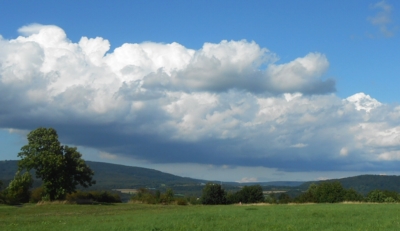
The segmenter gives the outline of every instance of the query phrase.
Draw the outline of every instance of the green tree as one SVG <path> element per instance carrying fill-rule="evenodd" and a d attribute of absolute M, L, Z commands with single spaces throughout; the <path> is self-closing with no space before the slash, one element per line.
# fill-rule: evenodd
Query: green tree
<path fill-rule="evenodd" d="M 315 184 L 311 184 L 306 192 L 300 195 L 295 201 L 302 203 L 306 202 L 323 203 L 335 203 L 345 201 L 345 200 L 350 201 L 360 201 L 364 198 L 354 190 L 352 189 L 347 190 L 343 187 L 339 181 L 335 181 L 331 182 L 327 181 L 321 183 L 317 185 Z"/>
<path fill-rule="evenodd" d="M 355 190 L 353 189 L 348 189 L 348 191 L 347 189 L 344 197 L 344 201 L 359 201 L 359 202 L 364 200 L 364 197 L 359 193 Z"/>
<path fill-rule="evenodd" d="M 5 191 L 5 195 L 6 203 L 13 204 L 25 203 L 29 202 L 30 194 L 30 187 L 31 189 L 33 183 L 33 179 L 30 173 L 29 172 L 25 172 L 22 176 L 18 170 L 14 178 L 9 184 Z"/>
<path fill-rule="evenodd" d="M 161 194 L 159 199 L 155 198 L 157 197 L 151 191 L 145 188 L 139 188 L 137 191 L 131 198 L 132 201 L 136 201 L 149 204 L 156 204 L 160 202 L 160 198 L 163 196 Z"/>
<path fill-rule="evenodd" d="M 335 203 L 344 201 L 344 196 L 345 198 L 346 191 L 338 180 L 333 182 L 322 182 L 322 183 L 318 185 L 316 192 L 317 202 L 320 203 Z"/>
<path fill-rule="evenodd" d="M 262 202 L 264 201 L 264 197 L 262 187 L 259 185 L 254 185 L 250 186 L 244 186 L 241 190 L 237 192 L 238 196 L 237 197 L 238 202 L 247 203 L 257 203 Z"/>
<path fill-rule="evenodd" d="M 367 196 L 367 201 L 370 202 L 374 202 L 381 203 L 385 202 L 385 201 L 387 197 L 383 191 L 379 190 L 372 190 L 374 191 L 370 191 Z"/>
<path fill-rule="evenodd" d="M 201 202 L 202 204 L 213 205 L 222 204 L 226 204 L 227 199 L 226 198 L 227 194 L 220 184 L 208 183 L 205 186 L 202 191 Z"/>
<path fill-rule="evenodd" d="M 86 187 L 96 183 L 92 178 L 94 172 L 88 167 L 75 147 L 64 146 L 60 144 L 56 130 L 52 128 L 39 128 L 32 131 L 27 135 L 28 144 L 22 147 L 21 151 L 18 155 L 21 159 L 18 164 L 20 170 L 23 169 L 29 170 L 34 169 L 37 178 L 41 178 L 43 182 L 44 197 L 49 200 L 60 200 L 65 198 L 66 194 L 75 192 L 77 186 L 80 185 Z"/>
<path fill-rule="evenodd" d="M 286 204 L 291 202 L 291 199 L 289 195 L 285 193 L 281 193 L 278 198 L 279 203 L 282 204 Z"/>
<path fill-rule="evenodd" d="M 296 198 L 296 201 L 300 203 L 305 203 L 310 202 L 317 203 L 317 193 L 318 185 L 312 183 L 309 187 L 307 191 L 303 193 Z"/>
<path fill-rule="evenodd" d="M 165 193 L 166 194 L 161 194 L 160 197 L 159 202 L 163 203 L 164 204 L 168 204 L 174 201 L 174 193 L 172 189 L 170 188 L 168 188 Z"/>

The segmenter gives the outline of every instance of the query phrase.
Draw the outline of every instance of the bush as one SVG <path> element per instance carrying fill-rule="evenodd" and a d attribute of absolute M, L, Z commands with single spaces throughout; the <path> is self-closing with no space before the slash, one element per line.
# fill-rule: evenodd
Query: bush
<path fill-rule="evenodd" d="M 113 193 L 105 191 L 92 191 L 88 192 L 78 191 L 73 193 L 67 194 L 66 199 L 67 201 L 76 203 L 81 204 L 97 202 L 100 203 L 120 203 L 122 202 L 119 195 L 117 193 Z"/>
<path fill-rule="evenodd" d="M 289 195 L 285 193 L 281 193 L 278 198 L 278 202 L 281 204 L 287 204 L 291 202 L 292 201 L 290 196 Z"/>
<path fill-rule="evenodd" d="M 347 189 L 344 197 L 344 201 L 347 201 L 360 202 L 364 200 L 364 197 L 359 193 L 355 190 L 353 189 L 348 189 L 348 191 Z"/>
<path fill-rule="evenodd" d="M 277 202 L 277 200 L 274 193 L 272 193 L 268 195 L 265 197 L 265 202 L 271 204 L 276 204 Z"/>
<path fill-rule="evenodd" d="M 167 189 L 165 193 L 161 195 L 161 192 L 157 190 L 155 193 L 145 188 L 141 188 L 137 190 L 139 191 L 135 194 L 131 197 L 131 201 L 135 202 L 139 202 L 149 204 L 158 204 L 160 203 L 165 204 L 169 204 L 175 201 L 174 197 L 174 193 L 172 189 Z"/>
<path fill-rule="evenodd" d="M 29 202 L 30 194 L 29 188 L 30 189 L 31 188 L 33 181 L 33 179 L 29 172 L 25 172 L 22 176 L 18 170 L 13 180 L 10 182 L 8 187 L 3 192 L 3 199 L 4 203 L 11 204 L 17 204 Z"/>
<path fill-rule="evenodd" d="M 397 201 L 391 197 L 386 197 L 388 198 L 385 198 L 384 202 L 387 203 L 394 203 Z"/>
<path fill-rule="evenodd" d="M 38 188 L 33 189 L 31 193 L 31 196 L 29 201 L 32 203 L 36 203 L 43 200 L 42 199 L 42 198 L 44 195 L 43 191 L 44 192 L 42 187 L 38 187 Z"/>
<path fill-rule="evenodd" d="M 174 193 L 172 189 L 167 189 L 165 194 L 161 194 L 160 197 L 159 203 L 166 204 L 168 204 L 174 201 Z"/>
<path fill-rule="evenodd" d="M 384 190 L 383 193 L 384 193 L 386 197 L 391 197 L 394 201 L 398 201 L 400 200 L 399 195 L 396 191 L 392 191 Z"/>
<path fill-rule="evenodd" d="M 239 203 L 240 201 L 240 199 L 238 197 L 238 192 L 228 192 L 226 196 L 226 203 L 229 204 Z"/>
<path fill-rule="evenodd" d="M 120 197 L 119 194 L 106 191 L 90 191 L 89 194 L 92 200 L 97 202 L 104 203 L 120 203 L 122 202 Z"/>
<path fill-rule="evenodd" d="M 308 190 L 296 198 L 295 197 L 295 201 L 299 203 L 305 203 L 309 202 L 316 203 L 334 203 L 346 201 L 354 201 L 359 202 L 365 200 L 363 196 L 353 189 L 348 189 L 343 188 L 340 182 L 335 181 L 333 182 L 323 182 L 319 185 L 313 184 L 310 185 Z M 373 200 L 375 199 L 370 199 Z"/>
<path fill-rule="evenodd" d="M 88 192 L 77 191 L 77 192 L 70 193 L 66 195 L 66 199 L 68 202 L 80 204 L 86 204 L 91 203 L 95 200 L 93 200 L 93 195 L 92 195 Z"/>
<path fill-rule="evenodd" d="M 257 203 L 262 202 L 264 201 L 264 197 L 262 187 L 259 185 L 254 185 L 252 186 L 244 186 L 241 190 L 237 192 L 237 196 L 236 199 L 240 201 L 237 202 L 246 203 Z"/>
<path fill-rule="evenodd" d="M 369 192 L 367 196 L 367 201 L 370 202 L 381 203 L 385 202 L 385 200 L 387 197 L 384 193 L 383 191 L 379 190 L 374 190 L 370 192 Z"/>
<path fill-rule="evenodd" d="M 193 205 L 201 204 L 201 202 L 199 198 L 194 196 L 191 196 L 187 198 L 188 204 L 189 202 L 192 206 Z"/>
<path fill-rule="evenodd" d="M 253 185 L 251 186 L 245 186 L 240 190 L 236 192 L 228 192 L 226 196 L 226 202 L 227 204 L 240 203 L 255 203 L 264 202 L 265 199 L 263 193 L 262 187 L 259 185 Z"/>
<path fill-rule="evenodd" d="M 222 204 L 226 204 L 227 202 L 226 195 L 227 197 L 227 195 L 224 189 L 223 189 L 221 185 L 212 183 L 207 183 L 202 192 L 201 201 L 202 204 L 213 205 Z"/>
<path fill-rule="evenodd" d="M 188 201 L 186 199 L 182 198 L 180 198 L 176 199 L 177 206 L 178 205 L 188 205 Z"/>

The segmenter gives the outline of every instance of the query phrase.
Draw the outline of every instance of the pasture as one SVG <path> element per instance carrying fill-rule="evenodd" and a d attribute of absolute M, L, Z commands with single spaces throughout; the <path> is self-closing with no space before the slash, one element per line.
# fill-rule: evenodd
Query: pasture
<path fill-rule="evenodd" d="M 36 231 L 54 230 L 58 231 L 71 230 L 94 230 L 98 231 L 125 230 L 168 231 L 221 230 L 306 230 L 369 230 L 373 231 L 380 230 L 400 230 L 400 204 L 310 204 L 288 205 L 237 205 L 205 206 L 199 205 L 191 206 L 128 204 L 92 205 L 50 204 L 44 205 L 26 204 L 21 207 L 0 205 L 0 230 Z"/>

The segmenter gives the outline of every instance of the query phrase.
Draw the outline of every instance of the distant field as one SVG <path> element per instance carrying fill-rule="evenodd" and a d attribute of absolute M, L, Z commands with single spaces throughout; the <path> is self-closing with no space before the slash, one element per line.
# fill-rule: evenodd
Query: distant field
<path fill-rule="evenodd" d="M 135 230 L 158 231 L 201 230 L 206 231 L 211 230 L 226 231 L 239 230 L 303 230 L 307 231 L 314 230 L 400 230 L 400 204 L 317 204 L 295 205 L 257 205 L 249 206 L 245 205 L 209 206 L 143 205 L 137 204 L 96 205 L 26 205 L 19 207 L 0 205 L 0 230 L 4 231 L 11 230 L 21 231 L 25 230 L 34 231 L 55 230 L 59 231 L 68 230 L 107 230 Z"/>
<path fill-rule="evenodd" d="M 116 191 L 127 194 L 132 194 L 137 192 L 139 190 L 135 189 L 113 189 L 113 191 Z"/>

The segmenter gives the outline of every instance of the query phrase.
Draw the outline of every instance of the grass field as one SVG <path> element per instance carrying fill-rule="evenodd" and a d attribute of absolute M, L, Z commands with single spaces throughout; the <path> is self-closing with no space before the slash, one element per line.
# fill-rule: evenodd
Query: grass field
<path fill-rule="evenodd" d="M 208 231 L 213 230 L 280 230 L 303 230 L 307 231 L 314 230 L 400 230 L 400 204 L 316 204 L 294 205 L 258 205 L 250 206 L 246 205 L 208 206 L 147 205 L 137 204 L 93 205 L 64 205 L 60 204 L 44 205 L 34 205 L 30 204 L 20 207 L 0 205 L 0 230 L 4 231 L 13 230 L 24 230 L 35 231 L 54 230 L 58 231 L 69 230 L 105 230 L 109 231 L 114 230 L 178 231 L 183 230 L 187 231 L 198 230 Z"/>

